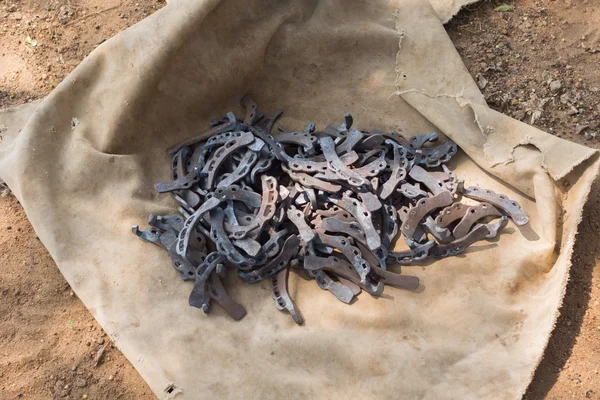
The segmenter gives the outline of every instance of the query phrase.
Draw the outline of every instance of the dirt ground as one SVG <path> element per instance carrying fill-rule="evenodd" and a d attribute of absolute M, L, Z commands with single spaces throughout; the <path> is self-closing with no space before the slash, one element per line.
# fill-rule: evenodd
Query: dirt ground
<path fill-rule="evenodd" d="M 528 0 L 506 1 L 513 11 L 499 13 L 494 9 L 503 3 L 492 0 L 485 0 L 464 10 L 447 25 L 448 32 L 491 107 L 555 135 L 600 149 L 600 0 Z M 0 372 L 0 399 L 24 398 L 113 399 L 154 399 L 153 394 L 128 361 L 111 343 L 100 327 L 73 293 L 35 234 L 17 200 L 10 195 L 0 198 Z M 163 6 L 164 2 L 145 2 L 106 0 L 0 0 L 0 107 L 13 106 L 44 97 L 88 54 L 99 44 Z M 600 268 L 596 268 L 600 250 L 600 195 L 596 186 L 586 209 L 575 249 L 571 276 L 560 317 L 543 360 L 526 395 L 526 399 L 600 398 Z"/>

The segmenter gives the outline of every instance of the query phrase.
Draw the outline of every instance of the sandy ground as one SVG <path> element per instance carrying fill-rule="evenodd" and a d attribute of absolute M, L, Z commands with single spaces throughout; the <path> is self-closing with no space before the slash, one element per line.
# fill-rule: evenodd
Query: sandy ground
<path fill-rule="evenodd" d="M 600 149 L 600 0 L 529 0 L 507 1 L 514 9 L 509 12 L 495 12 L 500 2 L 485 0 L 463 11 L 447 25 L 447 30 L 491 107 L 555 135 Z M 16 199 L 10 195 L 0 198 L 0 369 L 0 399 L 26 398 L 37 399 L 59 398 L 78 399 L 151 399 L 155 397 L 128 361 L 111 343 L 97 323 L 73 293 L 39 240 Z M 0 107 L 17 105 L 45 96 L 88 54 L 102 42 L 163 6 L 163 2 L 76 0 L 0 0 Z M 571 277 L 559 320 L 543 360 L 525 397 L 529 399 L 600 398 L 600 268 L 596 268 L 600 245 L 600 197 L 597 186 L 586 209 L 575 249 Z"/>

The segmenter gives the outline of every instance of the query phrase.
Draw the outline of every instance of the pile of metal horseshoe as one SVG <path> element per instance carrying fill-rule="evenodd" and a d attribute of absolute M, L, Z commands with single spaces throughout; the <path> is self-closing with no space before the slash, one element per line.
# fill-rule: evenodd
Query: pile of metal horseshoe
<path fill-rule="evenodd" d="M 211 121 L 211 129 L 171 148 L 173 181 L 155 184 L 158 193 L 171 193 L 179 205 L 179 214 L 167 216 L 150 215 L 148 229 L 141 231 L 134 225 L 133 232 L 141 238 L 165 248 L 182 279 L 195 281 L 188 304 L 208 312 L 212 301 L 218 302 L 236 321 L 244 317 L 247 311 L 230 297 L 223 284 L 229 271 L 235 270 L 239 278 L 251 283 L 269 280 L 276 307 L 290 313 L 296 323 L 303 324 L 303 317 L 289 295 L 287 288 L 289 270 L 293 269 L 315 280 L 320 288 L 329 291 L 342 302 L 349 303 L 363 290 L 374 296 L 380 295 L 386 285 L 412 290 L 420 284 L 417 277 L 400 274 L 398 265 L 414 265 L 428 258 L 436 259 L 458 255 L 475 242 L 496 237 L 511 219 L 519 226 L 529 222 L 518 203 L 492 191 L 477 187 L 466 187 L 445 165 L 457 151 L 457 145 L 449 139 L 440 140 L 437 132 L 406 138 L 394 132 L 364 131 L 352 128 L 353 118 L 347 113 L 342 124 L 328 126 L 320 132 L 311 123 L 301 132 L 287 130 L 279 126 L 277 135 L 270 134 L 281 110 L 269 117 L 258 113 L 256 104 L 248 95 L 241 99 L 247 113 L 242 121 L 230 112 L 222 119 Z M 406 243 L 405 251 L 393 251 L 399 238 Z M 462 197 L 477 200 L 470 205 L 460 202 Z"/>

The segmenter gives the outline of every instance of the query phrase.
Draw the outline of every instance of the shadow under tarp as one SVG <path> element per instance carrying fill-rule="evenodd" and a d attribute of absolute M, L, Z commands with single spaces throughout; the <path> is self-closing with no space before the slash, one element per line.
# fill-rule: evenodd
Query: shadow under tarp
<path fill-rule="evenodd" d="M 515 399 L 524 392 L 543 353 L 564 294 L 578 222 L 599 164 L 594 150 L 553 137 L 489 109 L 446 34 L 436 12 L 427 1 L 273 1 L 265 0 L 175 1 L 97 48 L 43 102 L 0 113 L 0 124 L 8 127 L 0 146 L 0 174 L 21 201 L 35 229 L 75 292 L 160 398 L 439 398 Z M 171 178 L 166 147 L 204 130 L 210 120 L 232 110 L 242 116 L 239 98 L 249 92 L 265 114 L 283 108 L 282 126 L 298 130 L 311 121 L 320 126 L 340 120 L 345 112 L 352 112 L 357 128 L 396 130 L 405 135 L 439 130 L 463 148 L 451 163 L 461 180 L 503 193 L 520 203 L 531 219 L 528 227 L 510 225 L 498 241 L 478 243 L 461 256 L 438 261 L 426 267 L 403 267 L 403 271 L 420 277 L 423 288 L 415 292 L 386 288 L 385 297 L 375 299 L 363 293 L 354 305 L 344 305 L 313 283 L 291 274 L 290 291 L 307 322 L 301 327 L 275 309 L 266 282 L 249 286 L 232 275 L 226 284 L 232 296 L 249 310 L 244 320 L 235 323 L 217 306 L 208 316 L 186 304 L 192 284 L 181 281 L 166 253 L 141 241 L 130 232 L 132 224 L 144 225 L 148 214 L 169 214 L 177 208 L 169 196 L 156 194 L 152 184 Z"/>

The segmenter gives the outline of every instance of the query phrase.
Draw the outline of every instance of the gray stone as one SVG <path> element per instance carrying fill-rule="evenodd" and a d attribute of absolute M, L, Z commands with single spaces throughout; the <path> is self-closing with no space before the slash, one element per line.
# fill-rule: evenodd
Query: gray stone
<path fill-rule="evenodd" d="M 552 81 L 550 84 L 550 88 L 551 92 L 556 93 L 557 93 L 562 89 L 562 85 L 561 81 L 555 80 L 557 81 Z"/>

